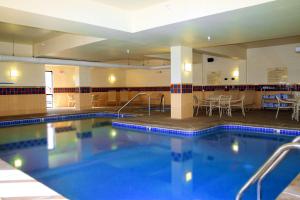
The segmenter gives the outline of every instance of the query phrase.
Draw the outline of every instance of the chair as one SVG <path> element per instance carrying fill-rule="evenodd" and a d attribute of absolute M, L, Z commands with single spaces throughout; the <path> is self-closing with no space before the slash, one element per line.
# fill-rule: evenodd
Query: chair
<path fill-rule="evenodd" d="M 198 115 L 199 105 L 199 101 L 197 96 L 193 95 L 193 115 L 195 115 L 195 109 L 196 111 L 196 117 Z"/>
<path fill-rule="evenodd" d="M 244 93 L 240 99 L 235 99 L 231 100 L 230 105 L 231 105 L 231 109 L 232 108 L 236 107 L 241 109 L 243 115 L 245 118 L 245 110 L 244 105 L 245 95 Z"/>
<path fill-rule="evenodd" d="M 205 101 L 209 102 L 209 116 L 212 116 L 212 113 L 214 109 L 218 109 L 220 114 L 220 99 L 222 95 L 218 95 L 218 96 L 213 95 L 209 97 L 208 100 Z"/>
<path fill-rule="evenodd" d="M 194 116 L 198 116 L 199 110 L 199 108 L 203 108 L 201 107 L 205 108 L 206 112 L 206 116 L 207 115 L 210 107 L 210 105 L 209 101 L 205 100 L 199 100 L 199 98 L 195 95 L 193 95 L 193 102 L 194 114 L 196 110 L 196 115 Z"/>
<path fill-rule="evenodd" d="M 68 94 L 67 96 L 68 98 L 68 107 L 75 107 L 76 106 L 76 102 L 75 97 L 76 96 Z M 74 106 L 69 106 L 72 105 Z"/>
<path fill-rule="evenodd" d="M 219 111 L 219 115 L 221 119 L 222 115 L 222 114 L 224 110 L 226 111 L 227 115 L 231 117 L 232 116 L 231 109 L 231 97 L 232 99 L 231 95 L 221 95 L 219 99 L 219 107 L 218 105 Z"/>
<path fill-rule="evenodd" d="M 295 99 L 293 112 L 292 117 L 292 119 L 295 119 L 298 123 L 299 121 L 299 117 L 300 103 L 300 97 L 298 96 L 294 96 L 296 97 Z"/>
<path fill-rule="evenodd" d="M 298 113 L 297 115 L 298 111 L 297 112 L 298 108 L 296 108 L 297 103 L 296 101 L 290 101 L 282 99 L 280 97 L 276 95 L 277 105 L 277 110 L 275 118 L 276 119 L 278 118 L 279 110 L 282 109 L 293 109 L 292 119 L 296 117 L 296 118 L 298 122 L 299 119 L 297 119 L 298 117 Z"/>

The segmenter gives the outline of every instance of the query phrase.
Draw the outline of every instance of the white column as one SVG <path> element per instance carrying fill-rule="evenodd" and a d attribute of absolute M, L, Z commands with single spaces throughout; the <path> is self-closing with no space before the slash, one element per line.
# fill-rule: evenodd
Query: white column
<path fill-rule="evenodd" d="M 76 106 L 75 104 L 76 109 L 80 110 L 87 109 L 91 109 L 92 107 L 91 86 L 91 72 L 89 67 L 76 67 L 75 72 L 75 87 L 79 88 L 78 89 L 78 93 L 75 96 Z"/>
<path fill-rule="evenodd" d="M 171 49 L 171 118 L 177 119 L 181 119 L 193 117 L 193 97 L 192 90 L 193 84 L 192 86 L 193 80 L 193 69 L 192 65 L 193 61 L 193 55 L 192 48 L 181 46 L 172 46 Z"/>

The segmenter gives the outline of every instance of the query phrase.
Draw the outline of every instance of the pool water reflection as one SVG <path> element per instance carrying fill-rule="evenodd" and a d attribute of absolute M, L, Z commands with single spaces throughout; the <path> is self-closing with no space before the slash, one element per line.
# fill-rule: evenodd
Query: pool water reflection
<path fill-rule="evenodd" d="M 46 185 L 70 199 L 202 199 L 234 199 L 235 195 L 240 188 L 257 169 L 272 153 L 280 145 L 293 139 L 289 137 L 267 136 L 251 133 L 222 132 L 194 138 L 187 138 L 171 137 L 141 133 L 133 131 L 112 128 L 109 119 L 89 119 L 83 120 L 52 123 L 0 129 L 0 158 L 31 175 Z M 292 152 L 280 166 L 266 178 L 263 184 L 263 199 L 274 199 L 293 178 L 297 175 L 300 164 L 296 152 Z M 245 195 L 246 199 L 253 199 L 255 195 L 254 187 Z"/>

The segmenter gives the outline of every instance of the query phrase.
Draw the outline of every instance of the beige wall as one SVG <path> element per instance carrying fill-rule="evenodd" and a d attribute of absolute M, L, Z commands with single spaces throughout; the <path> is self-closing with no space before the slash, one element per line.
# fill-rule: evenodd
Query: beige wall
<path fill-rule="evenodd" d="M 220 84 L 223 85 L 241 84 L 245 84 L 246 82 L 246 76 L 245 72 L 246 66 L 246 61 L 244 60 L 235 59 L 220 57 L 215 56 L 203 55 L 203 84 L 206 85 L 208 84 L 207 75 L 212 72 L 219 72 L 221 73 L 221 77 Z M 234 70 L 239 70 L 239 78 L 235 80 L 230 80 L 233 76 L 233 71 L 236 71 Z M 207 62 L 207 58 L 214 58 L 214 62 Z M 224 80 L 224 78 L 228 78 L 228 80 Z"/>
<path fill-rule="evenodd" d="M 0 62 L 0 82 L 13 82 L 16 84 L 10 85 L 8 85 L 13 87 L 17 86 L 45 86 L 44 73 L 44 65 L 38 64 L 27 63 L 11 62 Z M 11 77 L 11 71 L 14 70 L 17 72 L 17 76 L 14 78 Z"/>
<path fill-rule="evenodd" d="M 44 72 L 44 65 L 27 63 L 7 62 L 0 62 L 0 82 L 14 82 L 14 84 L 4 85 L 0 85 L 0 87 L 10 87 L 14 88 L 16 87 L 20 88 L 27 87 L 45 87 Z M 0 95 L 0 116 L 16 115 L 20 115 L 38 113 L 42 113 L 46 112 L 45 101 L 45 94 L 19 94 L 17 95 Z M 11 77 L 11 70 L 15 70 L 17 73 L 17 77 Z"/>
<path fill-rule="evenodd" d="M 143 87 L 162 86 L 170 86 L 170 71 L 169 69 L 157 70 L 142 70 L 132 69 L 126 71 L 126 86 L 129 87 Z"/>
<path fill-rule="evenodd" d="M 0 116 L 24 115 L 41 113 L 45 113 L 46 111 L 45 95 L 44 94 L 40 94 L 36 95 L 37 94 L 32 94 L 28 95 L 0 95 Z"/>
<path fill-rule="evenodd" d="M 288 67 L 288 79 L 289 83 L 300 83 L 300 54 L 295 52 L 295 48 L 300 46 L 300 42 L 295 44 L 292 44 L 276 46 L 267 47 L 259 48 L 252 48 L 247 50 L 247 75 L 248 83 L 253 84 L 267 84 L 267 68 L 274 67 Z"/>
<path fill-rule="evenodd" d="M 102 68 L 93 68 L 91 71 L 91 86 L 94 87 L 126 87 L 126 70 L 124 69 L 120 69 Z M 111 81 L 114 80 L 109 77 L 114 77 L 115 79 L 115 81 Z"/>
<path fill-rule="evenodd" d="M 45 68 L 46 71 L 52 71 L 53 73 L 53 84 L 55 88 L 60 87 L 67 87 L 65 88 L 71 87 L 75 87 L 75 67 L 73 66 L 58 66 L 46 65 Z"/>

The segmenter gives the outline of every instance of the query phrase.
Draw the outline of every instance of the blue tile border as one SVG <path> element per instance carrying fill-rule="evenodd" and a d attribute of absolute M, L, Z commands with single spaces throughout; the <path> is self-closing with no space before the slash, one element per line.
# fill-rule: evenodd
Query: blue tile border
<path fill-rule="evenodd" d="M 212 133 L 218 130 L 220 130 L 219 126 L 211 127 L 205 129 L 197 130 L 180 130 L 167 128 L 157 127 L 142 125 L 134 124 L 119 122 L 112 122 L 112 126 L 118 128 L 123 128 L 141 131 L 146 132 L 156 133 L 160 134 L 178 136 L 196 136 L 205 134 Z"/>
<path fill-rule="evenodd" d="M 28 148 L 36 146 L 40 146 L 47 145 L 47 138 L 39 138 L 41 139 L 36 139 L 21 141 L 9 143 L 4 144 L 0 144 L 0 151 L 4 151 L 20 149 Z"/>
<path fill-rule="evenodd" d="M 169 128 L 155 127 L 151 126 L 134 124 L 130 123 L 118 122 L 112 122 L 112 126 L 118 128 L 122 128 L 142 131 L 147 132 L 156 133 L 165 135 L 182 136 L 188 136 L 186 137 L 197 136 L 215 132 L 216 131 L 234 131 L 253 132 L 272 135 L 291 136 L 299 136 L 300 134 L 300 130 L 287 129 L 273 128 L 265 127 L 261 127 L 245 125 L 237 125 L 233 124 L 219 125 L 199 130 L 178 130 Z"/>
<path fill-rule="evenodd" d="M 111 118 L 117 118 L 118 116 L 118 114 L 114 113 L 105 113 L 102 112 L 98 113 L 93 113 L 73 114 L 65 115 L 49 116 L 36 118 L 22 119 L 14 120 L 0 121 L 0 128 L 3 127 L 7 127 L 23 125 L 27 125 L 43 123 L 54 122 L 64 121 L 73 120 L 85 119 L 92 118 L 106 118 L 104 117 Z M 125 114 L 121 114 L 119 118 L 133 117 L 134 115 Z"/>

